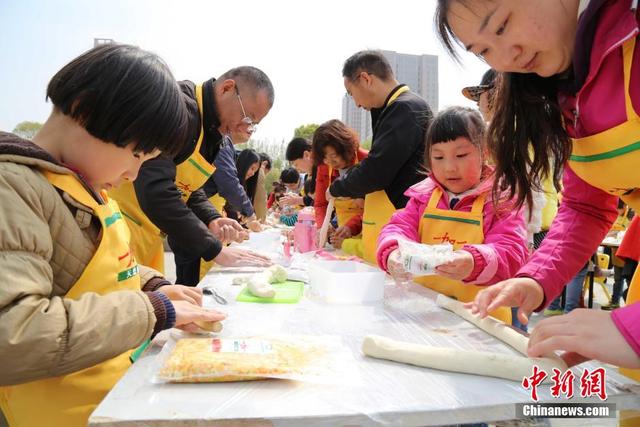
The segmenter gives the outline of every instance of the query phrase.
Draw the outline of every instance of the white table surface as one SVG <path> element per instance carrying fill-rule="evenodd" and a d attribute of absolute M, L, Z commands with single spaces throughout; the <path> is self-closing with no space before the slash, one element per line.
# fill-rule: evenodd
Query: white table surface
<path fill-rule="evenodd" d="M 360 350 L 363 336 L 373 333 L 395 339 L 438 346 L 518 354 L 511 348 L 455 315 L 436 306 L 434 292 L 416 285 L 399 287 L 387 280 L 384 303 L 369 305 L 328 305 L 305 296 L 299 304 L 269 304 L 239 303 L 234 300 L 241 287 L 230 285 L 235 274 L 218 272 L 206 276 L 200 285 L 213 285 L 230 303 L 222 307 L 206 296 L 205 305 L 228 312 L 228 317 L 220 337 L 238 337 L 274 333 L 325 335 L 336 335 L 354 356 L 348 367 L 352 375 L 345 379 L 335 378 L 325 384 L 280 380 L 227 383 L 192 384 L 157 384 L 150 380 L 158 369 L 157 356 L 160 347 L 150 347 L 129 370 L 93 413 L 89 421 L 89 426 L 183 426 L 222 425 L 328 426 L 349 425 L 373 426 L 382 425 L 435 425 L 515 419 L 515 403 L 531 403 L 530 392 L 514 381 L 434 370 L 365 357 Z M 607 367 L 608 403 L 616 403 L 619 408 L 640 408 L 638 384 Z M 564 399 L 552 399 L 547 385 L 537 389 L 542 401 L 568 402 Z M 574 385 L 578 396 L 580 369 L 574 369 L 577 379 Z M 590 363 L 579 367 L 593 368 L 600 365 Z M 629 391 L 629 386 L 636 389 L 636 395 Z M 586 402 L 574 397 L 574 402 Z"/>

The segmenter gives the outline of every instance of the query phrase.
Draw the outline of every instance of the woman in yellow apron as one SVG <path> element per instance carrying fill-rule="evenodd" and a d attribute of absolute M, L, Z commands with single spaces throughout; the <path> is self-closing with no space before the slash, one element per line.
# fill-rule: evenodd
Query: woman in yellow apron
<path fill-rule="evenodd" d="M 174 141 L 182 136 L 187 114 L 179 89 L 165 64 L 156 56 L 132 46 L 109 44 L 94 48 L 72 61 L 55 75 L 48 86 L 47 95 L 54 105 L 53 111 L 32 142 L 7 133 L 0 133 L 0 191 L 2 197 L 0 233 L 2 304 L 0 312 L 0 406 L 11 427 L 32 426 L 73 427 L 85 426 L 92 411 L 128 368 L 131 350 L 160 330 L 198 320 L 215 321 L 223 317 L 186 301 L 174 302 L 165 296 L 184 287 L 163 286 L 167 281 L 144 266 L 139 266 L 129 244 L 129 232 L 118 205 L 104 191 L 122 179 L 134 179 L 142 162 L 159 154 L 161 149 L 176 149 Z M 159 291 L 140 292 L 143 284 L 152 290 L 162 286 Z"/>
<path fill-rule="evenodd" d="M 490 1 L 475 2 L 475 7 L 465 7 L 458 1 L 439 0 L 438 24 L 440 35 L 452 53 L 455 42 L 482 56 L 495 70 L 506 72 L 496 102 L 497 106 L 490 140 L 495 141 L 494 152 L 499 178 L 508 183 L 517 183 L 518 202 L 522 202 L 551 159 L 558 170 L 568 160 L 564 175 L 563 201 L 550 231 L 542 245 L 518 274 L 518 278 L 499 283 L 478 295 L 472 309 L 485 315 L 488 309 L 504 305 L 519 306 L 522 317 L 541 309 L 560 293 L 566 278 L 576 271 L 595 250 L 616 218 L 616 202 L 618 197 L 635 210 L 640 209 L 640 121 L 638 112 L 638 58 L 640 54 L 636 41 L 640 31 L 637 0 L 624 0 L 612 2 L 524 2 L 512 5 L 507 21 L 500 20 L 501 14 Z M 594 310 L 575 310 L 570 314 L 541 321 L 532 333 L 529 354 L 535 356 L 562 349 L 569 364 L 575 364 L 590 358 L 630 368 L 640 368 L 640 331 L 637 326 L 640 319 L 640 275 L 636 274 L 631 283 L 626 306 L 610 313 Z M 640 371 L 624 369 L 623 373 L 640 380 Z M 530 144 L 535 155 L 532 160 L 525 154 Z M 534 172 L 531 177 L 525 173 L 527 164 Z M 471 31 L 485 25 L 488 31 Z M 495 19 L 490 19 L 489 9 L 495 12 Z"/>
<path fill-rule="evenodd" d="M 521 212 L 511 209 L 511 203 L 503 199 L 496 205 L 489 199 L 493 183 L 492 169 L 484 164 L 483 148 L 484 122 L 477 111 L 460 107 L 453 107 L 438 113 L 427 131 L 425 161 L 432 173 L 429 178 L 411 187 L 405 194 L 410 198 L 404 210 L 396 212 L 382 231 L 378 243 L 378 263 L 398 280 L 411 279 L 405 272 L 398 247 L 398 240 L 419 242 L 428 245 L 451 244 L 455 252 L 451 260 L 437 267 L 437 275 L 416 277 L 415 281 L 435 291 L 465 302 L 472 301 L 478 292 L 488 285 L 514 274 L 527 258 L 526 232 Z M 491 314 L 508 324 L 512 323 L 510 309 L 502 307 Z"/>
<path fill-rule="evenodd" d="M 335 119 L 326 122 L 319 126 L 314 133 L 312 141 L 312 151 L 317 164 L 323 163 L 327 166 L 317 167 L 316 188 L 314 203 L 317 227 L 320 228 L 324 219 L 328 202 L 325 196 L 326 190 L 331 184 L 335 175 L 339 175 L 345 170 L 367 157 L 369 152 L 360 148 L 357 134 L 350 128 L 340 121 Z M 338 248 L 342 248 L 345 252 L 362 257 L 360 232 L 363 210 L 363 200 L 341 197 L 334 200 L 335 211 L 339 228 L 331 235 L 331 242 Z"/>

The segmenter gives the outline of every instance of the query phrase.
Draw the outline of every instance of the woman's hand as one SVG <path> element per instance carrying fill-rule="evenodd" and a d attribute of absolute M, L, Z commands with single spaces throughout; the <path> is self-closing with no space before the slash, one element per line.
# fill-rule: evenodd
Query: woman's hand
<path fill-rule="evenodd" d="M 336 229 L 331 235 L 330 241 L 335 249 L 340 249 L 344 240 L 348 238 L 352 237 L 351 230 L 345 226 L 341 226 Z"/>
<path fill-rule="evenodd" d="M 627 342 L 618 329 L 611 318 L 611 313 L 606 311 L 590 309 L 575 309 L 566 315 L 556 316 L 542 320 L 534 328 L 529 340 L 528 353 L 529 357 L 540 357 L 545 354 L 558 350 L 564 351 L 562 357 L 569 367 L 583 362 L 592 359 L 622 367 L 631 368 L 640 368 L 640 357 Z"/>
<path fill-rule="evenodd" d="M 481 318 L 484 318 L 491 312 L 502 306 L 511 307 L 519 307 L 518 312 L 518 318 L 522 324 L 528 324 L 528 316 L 541 305 L 544 299 L 544 292 L 542 286 L 532 279 L 523 277 L 510 279 L 488 286 L 477 294 L 474 301 L 464 304 L 466 308 L 471 309 L 473 314 L 480 314 Z"/>

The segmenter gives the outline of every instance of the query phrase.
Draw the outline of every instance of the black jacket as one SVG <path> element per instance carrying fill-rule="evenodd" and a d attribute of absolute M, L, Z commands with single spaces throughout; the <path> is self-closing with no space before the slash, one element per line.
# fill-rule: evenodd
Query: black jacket
<path fill-rule="evenodd" d="M 371 114 L 373 131 L 372 144 L 368 157 L 349 170 L 346 174 L 331 185 L 331 194 L 336 197 L 362 198 L 367 194 L 380 190 L 385 190 L 391 202 L 396 209 L 404 208 L 408 200 L 404 193 L 410 186 L 424 179 L 426 174 L 423 164 L 425 144 L 424 139 L 426 129 L 433 117 L 427 102 L 415 93 L 408 91 L 399 95 L 397 99 L 386 108 L 372 109 Z M 393 94 L 405 85 L 400 85 L 391 92 L 385 102 L 385 106 Z"/>
<path fill-rule="evenodd" d="M 189 126 L 189 138 L 181 152 L 173 158 L 159 157 L 143 163 L 134 185 L 139 204 L 146 215 L 161 231 L 171 237 L 172 249 L 188 253 L 193 253 L 207 260 L 215 258 L 222 249 L 222 245 L 208 230 L 206 224 L 220 215 L 209 201 L 196 198 L 188 200 L 187 205 L 182 201 L 180 193 L 175 184 L 176 174 L 176 166 L 186 160 L 194 151 L 201 129 L 200 117 L 195 94 L 195 83 L 188 81 L 179 82 L 190 115 Z M 213 84 L 216 80 L 212 79 L 204 83 L 203 92 L 204 128 L 205 133 L 200 152 L 208 162 L 213 163 L 222 142 L 222 135 L 216 130 L 219 126 L 213 94 Z"/>

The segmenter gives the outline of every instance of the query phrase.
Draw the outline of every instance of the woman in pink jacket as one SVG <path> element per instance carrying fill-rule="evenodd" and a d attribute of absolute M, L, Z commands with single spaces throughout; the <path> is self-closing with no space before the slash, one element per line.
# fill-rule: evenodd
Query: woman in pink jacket
<path fill-rule="evenodd" d="M 510 201 L 500 196 L 495 204 L 491 194 L 493 183 L 493 169 L 486 165 L 483 145 L 485 125 L 481 115 L 476 110 L 460 107 L 451 107 L 438 115 L 429 127 L 426 137 L 425 161 L 431 173 L 428 178 L 409 188 L 405 194 L 411 198 L 404 209 L 396 212 L 379 236 L 377 254 L 379 265 L 398 280 L 409 278 L 399 257 L 398 240 L 402 239 L 429 244 L 451 243 L 455 248 L 454 259 L 437 267 L 437 276 L 424 276 L 414 279 L 420 284 L 465 302 L 471 301 L 482 287 L 477 285 L 490 285 L 512 276 L 521 267 L 527 256 L 526 228 L 521 211 L 514 209 Z M 507 323 L 511 323 L 510 309 L 501 309 L 491 314 Z"/>
<path fill-rule="evenodd" d="M 499 283 L 480 293 L 469 307 L 483 315 L 500 306 L 520 306 L 518 317 L 525 323 L 530 312 L 541 310 L 560 294 L 564 285 L 595 251 L 615 220 L 618 197 L 637 210 L 640 206 L 640 52 L 636 42 L 640 32 L 636 0 L 540 0 L 533 2 L 509 0 L 438 0 L 436 19 L 439 35 L 450 52 L 455 56 L 454 44 L 460 44 L 503 74 L 496 98 L 496 113 L 489 132 L 498 178 L 513 189 L 520 204 L 530 195 L 533 182 L 553 171 L 564 169 L 562 203 L 543 244 L 513 278 Z M 629 368 L 640 368 L 640 279 L 637 273 L 631 284 L 626 307 L 609 312 L 577 309 L 569 314 L 541 321 L 530 338 L 529 356 L 538 356 L 553 350 L 564 350 L 563 358 L 571 365 L 591 358 Z M 627 370 L 625 374 L 640 380 L 640 372 Z M 527 153 L 530 145 L 534 154 L 532 159 Z M 558 187 L 558 171 L 553 178 Z M 556 164 L 550 169 L 550 159 Z"/>

